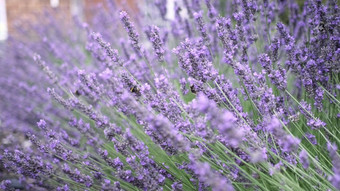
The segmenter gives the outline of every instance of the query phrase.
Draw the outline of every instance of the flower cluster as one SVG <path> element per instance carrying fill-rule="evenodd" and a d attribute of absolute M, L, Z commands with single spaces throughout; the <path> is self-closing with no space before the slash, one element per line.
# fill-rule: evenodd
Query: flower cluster
<path fill-rule="evenodd" d="M 340 96 L 340 18 L 339 3 L 333 0 L 280 1 L 238 0 L 233 1 L 191 0 L 166 1 L 156 0 L 151 3 L 142 4 L 135 16 L 108 0 L 103 7 L 97 6 L 92 19 L 85 23 L 75 17 L 70 27 L 51 12 L 40 18 L 39 23 L 17 29 L 17 34 L 23 38 L 10 37 L 0 51 L 0 189 L 5 191 L 20 190 L 92 190 L 111 191 L 134 190 L 214 190 L 218 191 L 253 190 L 340 190 L 340 156 L 339 152 Z M 174 18 L 167 17 L 173 7 Z"/>

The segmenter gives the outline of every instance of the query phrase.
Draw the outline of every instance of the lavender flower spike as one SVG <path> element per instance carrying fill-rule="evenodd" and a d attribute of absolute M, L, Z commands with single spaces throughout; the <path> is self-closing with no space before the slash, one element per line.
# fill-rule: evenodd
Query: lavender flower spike
<path fill-rule="evenodd" d="M 330 154 L 330 156 L 332 160 L 334 175 L 330 176 L 329 179 L 330 181 L 333 185 L 335 187 L 338 189 L 340 189 L 340 158 L 338 152 L 337 146 L 334 144 L 328 144 L 327 147 Z"/>
<path fill-rule="evenodd" d="M 130 20 L 130 18 L 126 11 L 120 11 L 120 18 L 123 24 L 124 24 L 124 28 L 125 28 L 128 34 L 130 41 L 131 44 L 134 50 L 139 57 L 141 57 L 143 56 L 142 52 L 141 47 L 139 44 L 139 36 L 137 33 L 133 24 Z"/>
<path fill-rule="evenodd" d="M 198 26 L 198 29 L 201 34 L 202 37 L 206 46 L 209 46 L 210 44 L 210 40 L 208 35 L 207 32 L 205 24 L 203 20 L 202 13 L 202 11 L 198 12 L 196 12 L 194 13 L 194 17 Z"/>
<path fill-rule="evenodd" d="M 57 83 L 58 81 L 58 79 L 56 75 L 52 72 L 48 66 L 46 66 L 46 64 L 41 58 L 41 56 L 35 53 L 33 57 L 34 60 L 40 67 L 48 76 L 52 81 L 53 83 Z"/>
<path fill-rule="evenodd" d="M 151 26 L 148 32 L 148 34 L 149 38 L 152 43 L 155 53 L 157 56 L 159 62 L 164 62 L 164 53 L 165 51 L 163 47 L 163 43 L 160 37 L 159 30 L 160 29 L 156 26 Z"/>
<path fill-rule="evenodd" d="M 113 62 L 117 63 L 120 67 L 121 66 L 123 65 L 123 62 L 119 56 L 117 50 L 111 48 L 110 43 L 106 42 L 102 39 L 102 36 L 98 33 L 94 33 L 90 36 L 96 40 L 103 49 L 105 49 L 107 54 Z"/>
<path fill-rule="evenodd" d="M 300 161 L 303 167 L 303 168 L 307 169 L 309 166 L 308 153 L 304 150 L 302 150 L 299 155 Z"/>

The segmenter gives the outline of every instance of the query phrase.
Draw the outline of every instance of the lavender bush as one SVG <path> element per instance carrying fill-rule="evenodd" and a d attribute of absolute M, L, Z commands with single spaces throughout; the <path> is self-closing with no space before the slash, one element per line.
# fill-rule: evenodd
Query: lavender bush
<path fill-rule="evenodd" d="M 248 190 L 340 190 L 340 157 L 338 148 L 340 144 L 340 13 L 338 1 L 307 0 L 298 4 L 294 1 L 241 0 L 227 1 L 193 0 L 177 0 L 174 7 L 174 20 L 167 17 L 168 8 L 165 1 L 146 1 L 138 15 L 132 15 L 129 9 L 123 11 L 111 1 L 107 1 L 107 7 L 95 7 L 96 15 L 88 25 L 75 18 L 71 26 L 67 26 L 50 13 L 38 24 L 27 23 L 17 31 L 24 39 L 10 38 L 7 42 L 1 59 L 0 92 L 0 129 L 1 133 L 0 160 L 0 177 L 5 178 L 0 185 L 1 190 L 98 190 L 107 191 L 130 190 L 211 190 L 215 191 Z"/>

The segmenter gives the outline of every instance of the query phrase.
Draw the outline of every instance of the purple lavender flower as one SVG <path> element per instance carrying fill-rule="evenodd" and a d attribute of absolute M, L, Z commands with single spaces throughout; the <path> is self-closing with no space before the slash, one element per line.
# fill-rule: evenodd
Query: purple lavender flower
<path fill-rule="evenodd" d="M 56 76 L 50 69 L 46 64 L 43 60 L 42 62 L 41 56 L 37 54 L 34 54 L 33 58 L 34 60 L 47 75 L 50 79 L 53 82 L 51 83 L 56 83 L 58 82 L 58 78 Z"/>
<path fill-rule="evenodd" d="M 72 107 L 71 106 L 65 99 L 58 94 L 57 94 L 53 88 L 48 88 L 47 91 L 59 104 L 70 110 L 71 110 Z"/>
<path fill-rule="evenodd" d="M 243 133 L 241 129 L 236 129 L 236 122 L 237 120 L 232 113 L 227 111 L 221 112 L 217 107 L 215 103 L 211 101 L 205 96 L 201 94 L 199 94 L 196 101 L 193 103 L 193 107 L 198 110 L 198 111 L 207 115 L 207 119 L 211 124 L 211 128 L 216 129 L 218 130 L 221 135 L 221 139 L 225 140 L 225 142 L 228 142 L 231 146 L 235 147 L 241 143 L 244 132 Z"/>
<path fill-rule="evenodd" d="M 267 54 L 263 54 L 259 56 L 259 61 L 262 66 L 268 74 L 268 76 L 271 80 L 273 84 L 277 86 L 280 90 L 284 90 L 285 89 L 287 84 L 286 77 L 286 72 L 279 64 L 279 68 L 278 70 L 274 70 L 272 64 L 272 63 L 268 55 Z"/>
<path fill-rule="evenodd" d="M 208 11 L 208 15 L 209 17 L 212 21 L 214 23 L 217 16 L 217 12 L 213 5 L 212 4 L 210 0 L 205 0 L 205 3 L 207 7 Z"/>
<path fill-rule="evenodd" d="M 288 51 L 290 54 L 291 52 L 294 47 L 294 45 L 295 41 L 293 37 L 289 35 L 289 34 L 286 30 L 284 25 L 280 22 L 278 24 L 277 22 L 277 27 L 278 31 L 280 34 L 280 35 L 284 42 L 286 51 Z"/>
<path fill-rule="evenodd" d="M 65 186 L 57 187 L 57 191 L 70 191 L 70 189 L 68 185 L 67 184 L 63 185 Z"/>
<path fill-rule="evenodd" d="M 315 91 L 315 100 L 314 104 L 318 109 L 319 110 L 321 111 L 322 109 L 322 105 L 323 107 L 322 103 L 324 92 L 324 90 L 320 87 L 318 87 Z"/>
<path fill-rule="evenodd" d="M 73 180 L 79 183 L 83 184 L 87 187 L 91 187 L 93 184 L 93 179 L 88 175 L 83 174 L 77 169 L 76 168 L 73 170 L 65 163 L 62 168 L 63 172 L 67 175 Z"/>
<path fill-rule="evenodd" d="M 159 30 L 160 29 L 156 26 L 151 26 L 148 31 L 147 33 L 148 33 L 149 38 L 152 43 L 155 53 L 157 56 L 159 62 L 164 62 L 164 56 L 165 50 L 163 48 L 163 43 L 160 37 Z"/>
<path fill-rule="evenodd" d="M 40 156 L 31 156 L 33 155 L 23 153 L 22 151 L 16 150 L 14 152 L 10 152 L 6 150 L 5 151 L 1 160 L 5 163 L 4 167 L 23 176 L 30 177 L 30 178 L 39 180 L 40 179 L 47 178 L 51 174 L 51 170 L 54 168 L 50 166 L 51 165 L 45 163 Z"/>
<path fill-rule="evenodd" d="M 119 170 L 123 168 L 124 164 L 120 161 L 119 157 L 118 157 L 114 159 L 112 159 L 112 158 L 108 156 L 108 151 L 106 150 L 99 150 L 99 153 L 102 158 L 108 163 L 108 165 L 114 169 Z"/>
<path fill-rule="evenodd" d="M 133 24 L 130 20 L 130 18 L 127 13 L 128 12 L 123 11 L 120 11 L 120 18 L 127 32 L 132 46 L 138 56 L 142 57 L 143 54 L 142 53 L 141 47 L 139 43 L 139 36 L 137 33 Z"/>
<path fill-rule="evenodd" d="M 302 163 L 303 168 L 307 169 L 309 167 L 309 163 L 308 154 L 305 150 L 302 150 L 299 155 L 300 161 L 301 165 Z"/>
<path fill-rule="evenodd" d="M 210 44 L 210 39 L 207 33 L 207 31 L 204 21 L 203 22 L 202 12 L 196 12 L 193 14 L 195 19 L 198 26 L 198 31 L 200 32 L 206 46 L 209 46 Z"/>
<path fill-rule="evenodd" d="M 102 48 L 106 50 L 106 54 L 109 56 L 112 61 L 116 63 L 120 66 L 124 65 L 123 64 L 123 62 L 119 56 L 117 50 L 112 49 L 110 43 L 105 42 L 102 38 L 102 36 L 98 33 L 93 33 L 92 36 L 92 38 L 96 40 Z"/>
<path fill-rule="evenodd" d="M 208 186 L 211 186 L 213 190 L 219 191 L 228 190 L 233 191 L 234 189 L 231 184 L 230 184 L 228 179 L 219 175 L 218 172 L 214 172 L 211 168 L 209 164 L 207 162 L 203 162 L 205 163 L 195 161 L 194 157 L 190 157 L 191 159 L 191 163 L 190 167 L 198 177 L 199 180 L 203 182 Z"/>
<path fill-rule="evenodd" d="M 318 144 L 317 143 L 316 137 L 312 134 L 308 133 L 306 133 L 306 136 L 309 141 L 314 145 Z"/>
<path fill-rule="evenodd" d="M 183 41 L 180 46 L 173 50 L 173 51 L 179 58 L 179 63 L 183 70 L 190 76 L 194 78 L 203 82 L 205 82 L 208 80 L 213 80 L 217 77 L 217 72 L 214 68 L 211 61 L 208 58 L 209 53 L 207 47 L 203 45 L 203 44 L 202 40 L 192 41 L 188 39 L 186 39 L 184 43 Z"/>
<path fill-rule="evenodd" d="M 273 63 L 274 61 L 274 63 L 278 61 L 279 57 L 278 59 L 278 53 L 280 46 L 280 42 L 278 38 L 274 38 L 274 39 L 269 46 L 269 55 L 272 61 Z"/>
<path fill-rule="evenodd" d="M 167 0 L 163 1 L 159 0 L 156 0 L 155 4 L 158 9 L 159 9 L 160 13 L 161 16 L 163 20 L 166 20 L 165 15 L 166 17 L 167 9 Z"/>
<path fill-rule="evenodd" d="M 277 142 L 280 146 L 283 152 L 291 152 L 297 149 L 300 143 L 300 140 L 297 138 L 287 134 L 282 128 L 282 125 L 278 118 L 272 118 L 269 123 L 266 127 L 266 130 L 274 135 L 274 136 L 277 140 Z"/>
<path fill-rule="evenodd" d="M 234 47 L 232 39 L 233 38 L 233 34 L 231 28 L 231 23 L 230 19 L 227 19 L 223 17 L 219 17 L 217 20 L 216 24 L 217 32 L 219 38 L 222 43 L 224 50 L 225 62 L 228 64 L 232 64 L 233 60 L 234 52 Z M 227 29 L 226 31 L 225 29 L 225 25 Z"/>
<path fill-rule="evenodd" d="M 334 174 L 331 176 L 329 176 L 329 179 L 331 183 L 332 183 L 335 188 L 340 189 L 340 158 L 337 152 L 337 146 L 334 144 L 328 144 L 327 147 L 330 154 L 330 156 L 332 160 L 333 168 L 332 167 L 333 171 Z"/>
<path fill-rule="evenodd" d="M 307 123 L 307 125 L 313 129 L 313 130 L 316 129 L 320 129 L 322 127 L 326 126 L 326 123 L 325 123 L 319 119 L 313 120 L 315 119 L 309 119 Z"/>
<path fill-rule="evenodd" d="M 187 11 L 188 14 L 190 18 L 193 18 L 192 8 L 189 3 L 188 0 L 183 0 L 183 2 Z"/>
<path fill-rule="evenodd" d="M 324 156 L 325 141 L 337 141 L 335 125 L 339 118 L 337 109 L 339 92 L 338 75 L 340 70 L 339 5 L 333 0 L 324 3 L 320 0 L 308 1 L 302 6 L 293 1 L 259 2 L 252 0 L 216 1 L 185 0 L 175 2 L 175 20 L 167 20 L 167 1 L 158 0 L 150 4 L 159 11 L 137 12 L 138 25 L 142 25 L 145 18 L 162 17 L 163 22 L 146 29 L 145 33 L 150 42 L 141 39 L 138 28 L 125 11 L 115 14 L 118 7 L 110 0 L 103 6 L 97 6 L 88 24 L 75 19 L 75 26 L 64 24 L 49 13 L 40 18 L 38 24 L 31 23 L 17 29 L 16 34 L 28 36 L 23 40 L 11 35 L 0 48 L 0 180 L 11 178 L 12 182 L 3 180 L 0 185 L 1 190 L 15 190 L 17 179 L 24 190 L 92 190 L 115 191 L 139 189 L 144 190 L 229 190 L 240 189 L 257 190 L 266 189 L 265 184 L 274 190 L 281 189 L 284 182 L 277 179 L 278 175 L 285 181 L 288 170 L 292 177 L 304 177 L 310 187 L 316 189 L 339 189 L 339 158 L 336 145 L 327 144 L 330 157 Z M 131 46 L 127 46 L 123 31 L 112 25 L 120 20 L 126 30 Z M 290 186 L 304 186 L 298 181 L 288 177 Z M 287 88 L 287 79 L 293 79 L 293 86 Z M 32 55 L 35 62 L 43 71 L 32 65 Z M 300 98 L 306 95 L 309 105 Z M 319 160 L 315 153 L 323 154 Z M 304 151 L 306 141 L 309 148 Z M 301 143 L 299 137 L 306 139 Z M 119 53 L 124 53 L 124 60 Z M 299 102 L 298 107 L 293 101 Z M 217 8 L 223 11 L 219 14 Z"/>
<path fill-rule="evenodd" d="M 13 183 L 9 180 L 3 180 L 2 182 L 1 180 L 0 188 L 5 191 L 13 191 L 16 189 L 12 188 L 11 183 Z"/>
<path fill-rule="evenodd" d="M 252 18 L 253 19 L 255 20 L 255 16 L 254 18 L 253 16 L 257 10 L 258 6 L 257 8 L 257 2 L 253 0 L 251 1 L 242 0 L 241 4 L 242 4 L 243 11 L 245 15 L 246 20 L 249 22 L 250 22 Z"/>
<path fill-rule="evenodd" d="M 161 115 L 154 116 L 147 108 L 140 107 L 132 97 L 126 91 L 122 96 L 123 103 L 128 105 L 133 108 L 133 112 L 142 124 L 148 124 L 145 126 L 146 134 L 152 137 L 154 141 L 162 146 L 166 150 L 167 150 L 171 153 L 179 152 L 183 152 L 188 150 L 190 145 L 187 139 L 183 136 L 174 128 L 172 126 L 171 122 L 165 117 Z"/>

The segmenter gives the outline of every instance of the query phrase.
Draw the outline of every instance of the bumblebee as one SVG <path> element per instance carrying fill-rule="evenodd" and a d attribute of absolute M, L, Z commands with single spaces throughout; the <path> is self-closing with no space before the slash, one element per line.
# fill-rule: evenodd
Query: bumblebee
<path fill-rule="evenodd" d="M 78 91 L 80 90 L 76 90 L 74 93 L 74 95 L 78 96 L 77 97 L 81 95 L 82 94 Z"/>
<path fill-rule="evenodd" d="M 142 96 L 141 95 L 140 89 L 136 86 L 132 86 L 130 90 L 130 92 L 134 93 L 138 96 Z"/>
<path fill-rule="evenodd" d="M 195 89 L 194 85 L 190 86 L 190 89 L 193 94 L 196 94 L 197 92 Z"/>
<path fill-rule="evenodd" d="M 325 33 L 326 31 L 326 24 L 325 23 L 321 21 L 314 29 L 322 33 Z"/>

